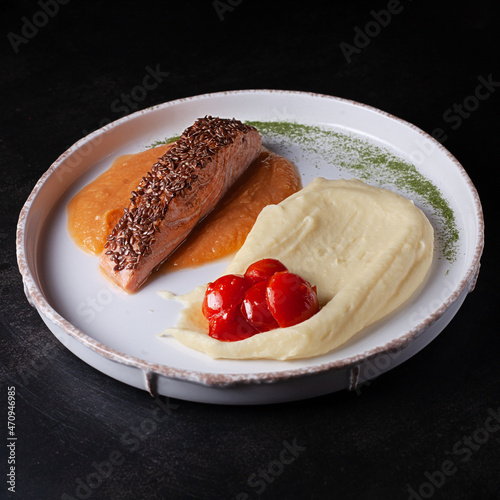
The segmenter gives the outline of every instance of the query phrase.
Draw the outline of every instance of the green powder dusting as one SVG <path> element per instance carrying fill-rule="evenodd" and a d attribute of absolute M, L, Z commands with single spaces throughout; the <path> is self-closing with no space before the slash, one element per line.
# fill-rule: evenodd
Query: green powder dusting
<path fill-rule="evenodd" d="M 283 121 L 278 122 L 246 121 L 247 124 L 255 126 L 263 136 L 264 141 L 271 149 L 295 162 L 302 161 L 320 171 L 325 163 L 340 171 L 346 171 L 360 179 L 376 183 L 382 186 L 390 185 L 407 194 L 409 198 L 417 200 L 431 212 L 430 217 L 435 230 L 437 245 L 444 257 L 451 263 L 456 259 L 459 243 L 459 232 L 453 211 L 441 192 L 433 183 L 419 172 L 414 165 L 385 148 L 360 137 L 326 128 Z M 180 137 L 176 136 L 152 142 L 149 148 L 175 141 Z"/>
<path fill-rule="evenodd" d="M 155 147 L 177 141 L 178 140 L 180 136 L 174 136 L 172 137 L 166 138 L 161 140 L 157 140 L 150 144 L 146 149 L 154 148 Z"/>
<path fill-rule="evenodd" d="M 450 263 L 455 261 L 458 252 L 459 232 L 453 211 L 439 189 L 428 179 L 418 172 L 414 165 L 385 148 L 356 136 L 324 128 L 290 122 L 274 122 L 246 121 L 247 124 L 255 126 L 263 136 L 264 141 L 277 152 L 288 156 L 292 161 L 305 160 L 311 165 L 319 169 L 318 164 L 325 162 L 340 171 L 346 171 L 363 180 L 374 182 L 380 185 L 392 185 L 412 198 L 417 200 L 431 212 L 430 217 L 435 229 L 437 242 L 442 254 Z M 296 145 L 300 145 L 300 151 L 297 151 Z M 283 151 L 276 151 L 277 147 Z"/>

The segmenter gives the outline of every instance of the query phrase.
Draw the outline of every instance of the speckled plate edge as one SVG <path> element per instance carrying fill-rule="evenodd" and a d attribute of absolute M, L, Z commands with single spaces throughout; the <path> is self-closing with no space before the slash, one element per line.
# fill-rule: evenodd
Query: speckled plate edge
<path fill-rule="evenodd" d="M 26 296 L 31 305 L 37 309 L 44 319 L 56 325 L 68 335 L 89 349 L 112 361 L 137 368 L 144 372 L 146 388 L 153 394 L 157 374 L 170 379 L 180 380 L 213 387 L 229 387 L 248 384 L 285 382 L 290 379 L 329 372 L 352 367 L 383 354 L 395 353 L 404 349 L 422 333 L 436 323 L 459 298 L 473 290 L 479 271 L 484 242 L 484 222 L 481 204 L 476 188 L 460 163 L 444 146 L 425 132 L 408 122 L 376 108 L 350 100 L 327 95 L 307 92 L 260 89 L 251 89 L 198 95 L 167 102 L 153 108 L 176 105 L 183 102 L 209 98 L 213 96 L 258 93 L 273 93 L 302 96 L 306 95 L 317 98 L 334 100 L 361 107 L 394 120 L 413 130 L 431 142 L 449 158 L 465 181 L 474 198 L 475 217 L 478 224 L 477 242 L 472 260 L 463 277 L 451 294 L 432 315 L 427 317 L 409 331 L 390 342 L 358 355 L 327 363 L 278 372 L 244 373 L 207 373 L 169 367 L 165 365 L 150 363 L 135 357 L 129 356 L 115 350 L 95 340 L 74 326 L 50 306 L 40 289 L 29 267 L 25 253 L 25 227 L 32 203 L 46 181 L 68 155 L 107 130 L 120 125 L 133 117 L 149 112 L 151 108 L 139 111 L 115 121 L 79 140 L 59 157 L 41 177 L 30 194 L 20 213 L 17 227 L 16 248 L 18 265 L 22 276 Z"/>

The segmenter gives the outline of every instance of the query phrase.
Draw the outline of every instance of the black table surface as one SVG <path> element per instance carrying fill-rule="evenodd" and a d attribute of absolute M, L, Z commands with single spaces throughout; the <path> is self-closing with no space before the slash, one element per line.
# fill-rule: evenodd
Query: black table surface
<path fill-rule="evenodd" d="M 424 498 L 500 498 L 500 338 L 494 320 L 497 309 L 498 262 L 494 249 L 498 225 L 493 183 L 498 183 L 498 138 L 500 86 L 499 26 L 492 2 L 422 2 L 399 0 L 368 2 L 303 2 L 298 4 L 232 0 L 188 2 L 97 2 L 41 0 L 1 2 L 1 104 L 0 131 L 1 202 L 0 421 L 0 498 L 40 499 L 293 498 L 415 499 Z M 25 298 L 15 253 L 15 233 L 18 214 L 38 179 L 65 149 L 105 122 L 165 101 L 210 92 L 252 88 L 301 90 L 337 96 L 372 105 L 416 125 L 428 133 L 443 129 L 441 141 L 465 168 L 480 193 L 486 220 L 486 243 L 478 284 L 450 324 L 432 343 L 408 361 L 354 392 L 345 391 L 297 402 L 262 406 L 222 406 L 156 397 L 103 375 L 63 348 Z M 15 449 L 8 447 L 8 389 L 15 393 Z M 161 76 L 157 85 L 145 92 L 130 92 L 142 82 L 149 68 Z M 10 476 L 9 458 L 15 458 L 14 475 Z"/>

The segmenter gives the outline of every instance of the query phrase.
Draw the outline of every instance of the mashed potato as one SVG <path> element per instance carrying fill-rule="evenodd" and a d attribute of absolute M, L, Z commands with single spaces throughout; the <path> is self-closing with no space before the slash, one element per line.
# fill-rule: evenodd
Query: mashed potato
<path fill-rule="evenodd" d="M 341 345 L 358 332 L 395 310 L 413 294 L 424 280 L 432 262 L 434 237 L 432 226 L 422 212 L 409 200 L 388 190 L 370 186 L 358 180 L 328 180 L 318 177 L 306 187 L 277 205 L 267 206 L 261 213 L 242 247 L 235 256 L 225 273 L 244 273 L 248 265 L 262 258 L 277 258 L 292 272 L 298 274 L 317 287 L 321 310 L 311 318 L 295 326 L 268 331 L 238 342 L 221 342 L 208 336 L 208 325 L 201 312 L 201 305 L 206 286 L 199 287 L 180 299 L 186 304 L 176 328 L 169 328 L 163 335 L 173 336 L 186 345 L 216 358 L 247 359 L 264 358 L 282 360 L 311 357 L 326 353 Z"/>

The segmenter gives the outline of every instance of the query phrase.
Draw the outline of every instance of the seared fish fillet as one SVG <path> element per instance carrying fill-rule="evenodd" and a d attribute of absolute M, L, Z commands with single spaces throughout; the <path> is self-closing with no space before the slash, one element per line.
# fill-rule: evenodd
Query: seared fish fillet
<path fill-rule="evenodd" d="M 108 237 L 104 252 L 100 259 L 100 266 L 118 285 L 128 292 L 134 292 L 145 282 L 150 274 L 181 244 L 198 222 L 210 212 L 231 186 L 259 154 L 262 144 L 258 130 L 235 120 L 207 116 L 198 120 L 185 130 L 177 142 L 152 166 L 151 170 L 132 194 L 130 204 Z"/>

